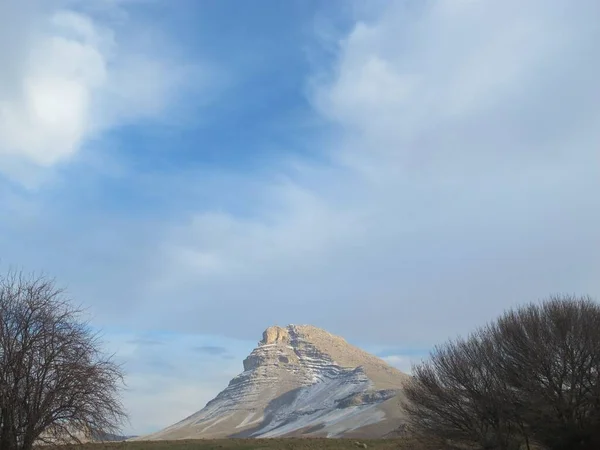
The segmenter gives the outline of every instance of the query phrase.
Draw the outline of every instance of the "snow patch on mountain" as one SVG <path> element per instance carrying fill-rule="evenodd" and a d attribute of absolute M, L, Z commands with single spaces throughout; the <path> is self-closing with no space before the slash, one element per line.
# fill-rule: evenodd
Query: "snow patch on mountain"
<path fill-rule="evenodd" d="M 274 412 L 270 422 L 251 435 L 257 437 L 272 437 L 284 435 L 292 431 L 318 425 L 322 423 L 334 423 L 345 417 L 350 417 L 361 409 L 357 407 L 351 408 L 339 409 L 339 403 L 352 396 L 360 393 L 370 388 L 372 384 L 361 369 L 347 370 L 340 376 L 341 369 L 337 377 L 325 378 L 299 390 L 293 399 L 289 403 L 279 406 Z"/>

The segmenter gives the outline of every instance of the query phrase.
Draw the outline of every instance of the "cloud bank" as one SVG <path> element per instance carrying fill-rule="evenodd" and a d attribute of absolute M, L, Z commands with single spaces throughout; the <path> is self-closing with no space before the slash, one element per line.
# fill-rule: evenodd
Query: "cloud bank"
<path fill-rule="evenodd" d="M 369 12 L 369 21 L 358 18 L 348 35 L 338 37 L 334 63 L 315 72 L 307 82 L 315 111 L 330 124 L 331 134 L 320 145 L 327 160 L 326 166 L 288 160 L 265 181 L 255 198 L 238 194 L 248 202 L 261 198 L 251 217 L 200 208 L 175 227 L 163 246 L 167 259 L 150 291 L 178 298 L 177 322 L 192 329 L 213 329 L 220 326 L 213 317 L 224 317 L 236 334 L 245 335 L 252 328 L 274 322 L 309 322 L 364 339 L 434 342 L 488 320 L 507 306 L 537 299 L 558 292 L 597 293 L 599 203 L 598 198 L 599 91 L 596 83 L 600 70 L 597 58 L 598 5 L 591 1 L 568 5 L 563 2 L 478 2 L 452 1 L 419 3 L 397 2 Z M 161 309 L 161 317 L 169 316 L 170 307 Z M 249 311 L 241 316 L 227 311 Z"/>

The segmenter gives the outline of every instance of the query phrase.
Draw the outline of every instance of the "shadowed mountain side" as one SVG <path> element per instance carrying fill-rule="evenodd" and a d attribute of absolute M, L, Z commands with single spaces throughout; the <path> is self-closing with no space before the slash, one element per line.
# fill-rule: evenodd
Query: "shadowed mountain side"
<path fill-rule="evenodd" d="M 388 409 L 386 403 L 392 405 L 397 398 L 397 391 L 392 390 L 353 394 L 336 402 L 336 408 L 332 409 L 321 407 L 317 404 L 312 405 L 314 409 L 295 410 L 299 398 L 304 392 L 305 388 L 298 388 L 283 394 L 270 402 L 265 409 L 263 421 L 257 426 L 229 436 L 231 438 L 269 437 L 273 436 L 284 437 L 341 437 L 362 437 L 368 435 L 382 436 L 389 433 L 398 427 L 398 422 L 387 420 L 383 421 L 377 420 L 378 414 L 368 415 L 370 407 L 378 406 L 383 409 Z M 340 430 L 340 435 L 336 434 L 335 429 Z M 282 410 L 288 413 L 282 415 Z M 401 413 L 398 418 L 402 417 Z"/>

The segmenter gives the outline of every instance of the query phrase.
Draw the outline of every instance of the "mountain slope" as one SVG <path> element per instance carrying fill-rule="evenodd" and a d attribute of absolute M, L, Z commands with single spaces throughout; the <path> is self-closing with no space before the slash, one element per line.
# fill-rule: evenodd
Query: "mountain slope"
<path fill-rule="evenodd" d="M 400 405 L 403 385 L 410 377 L 388 365 L 380 359 L 349 344 L 343 339 L 316 327 L 290 325 L 286 328 L 276 327 L 267 328 L 258 346 L 243 362 L 244 372 L 232 379 L 227 387 L 197 413 L 157 433 L 140 438 L 146 440 L 165 439 L 239 437 L 315 436 L 339 437 L 344 436 L 383 436 L 402 424 L 403 415 Z"/>

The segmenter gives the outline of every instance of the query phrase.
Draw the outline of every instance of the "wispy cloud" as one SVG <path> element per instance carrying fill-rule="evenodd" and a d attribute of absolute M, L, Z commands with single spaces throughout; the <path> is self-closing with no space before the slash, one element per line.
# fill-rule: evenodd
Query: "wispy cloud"
<path fill-rule="evenodd" d="M 145 346 L 152 346 L 152 347 L 165 345 L 165 342 L 160 340 L 141 337 L 137 337 L 135 338 L 130 340 L 126 342 L 127 344 Z"/>
<path fill-rule="evenodd" d="M 521 8 L 514 2 L 458 2 L 394 3 L 370 12 L 368 21 L 359 18 L 349 34 L 338 39 L 336 60 L 309 84 L 316 111 L 331 123 L 331 136 L 316 143 L 327 157 L 327 166 L 286 161 L 273 169 L 254 198 L 262 199 L 250 217 L 199 208 L 174 228 L 163 246 L 167 263 L 151 287 L 152 292 L 178 292 L 177 323 L 190 329 L 212 329 L 220 326 L 213 317 L 222 317 L 239 333 L 276 321 L 311 322 L 371 340 L 432 342 L 466 330 L 516 302 L 530 301 L 557 291 L 600 292 L 594 275 L 600 262 L 593 251 L 600 219 L 597 197 L 591 194 L 598 189 L 598 90 L 595 80 L 600 71 L 597 60 L 586 56 L 597 52 L 594 42 L 600 33 L 593 19 L 599 6 L 591 0 L 566 7 L 563 2 L 533 2 Z M 245 315 L 227 313 L 244 307 L 250 309 Z M 170 310 L 158 306 L 164 321 Z"/>
<path fill-rule="evenodd" d="M 199 346 L 193 347 L 193 350 L 199 353 L 202 353 L 207 354 L 213 356 L 223 356 L 227 354 L 227 350 L 225 347 L 217 346 L 209 346 L 205 345 L 203 346 Z"/>
<path fill-rule="evenodd" d="M 598 175 L 598 62 L 586 55 L 595 54 L 597 3 L 589 0 L 568 6 L 561 2 L 534 2 L 518 9 L 512 1 L 483 6 L 481 2 L 363 5 L 369 14 L 357 16 L 348 34 L 334 36 L 326 47 L 336 49 L 330 65 L 317 67 L 305 76 L 315 116 L 329 125 L 328 132 L 312 138 L 311 147 L 320 149 L 318 159 L 289 158 L 286 153 L 257 172 L 193 170 L 145 180 L 149 203 L 166 191 L 165 201 L 149 217 L 107 214 L 103 211 L 67 217 L 53 205 L 12 201 L 12 221 L 2 224 L 4 237 L 26 232 L 38 239 L 34 254 L 12 238 L 4 242 L 7 258 L 26 267 L 49 269 L 72 287 L 73 295 L 91 302 L 99 321 L 123 322 L 145 328 L 160 326 L 249 337 L 272 323 L 312 323 L 360 340 L 431 343 L 465 330 L 514 303 L 536 299 L 556 291 L 599 293 L 596 274 L 599 262 L 594 250 L 598 237 Z M 102 34 L 94 20 L 86 36 L 82 23 L 74 34 L 84 48 L 102 49 Z M 53 15 L 46 12 L 39 16 L 47 22 Z"/>

